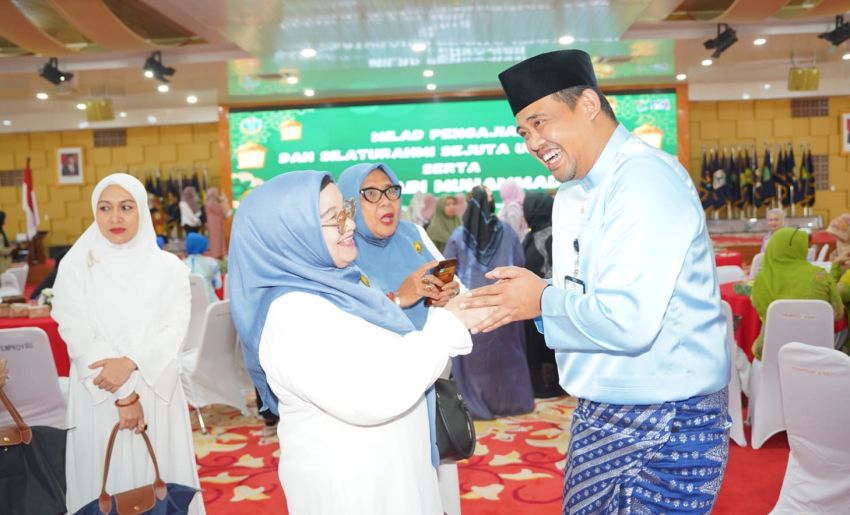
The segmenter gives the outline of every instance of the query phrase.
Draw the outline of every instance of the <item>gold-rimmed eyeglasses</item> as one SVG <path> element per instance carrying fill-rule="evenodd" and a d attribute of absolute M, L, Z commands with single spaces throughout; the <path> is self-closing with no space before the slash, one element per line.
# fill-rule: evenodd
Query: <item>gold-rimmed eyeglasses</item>
<path fill-rule="evenodd" d="M 344 199 L 342 209 L 335 215 L 336 219 L 336 222 L 331 224 L 321 224 L 322 227 L 336 227 L 341 235 L 345 233 L 346 223 L 349 218 L 353 221 L 355 220 L 356 208 L 354 199 Z"/>

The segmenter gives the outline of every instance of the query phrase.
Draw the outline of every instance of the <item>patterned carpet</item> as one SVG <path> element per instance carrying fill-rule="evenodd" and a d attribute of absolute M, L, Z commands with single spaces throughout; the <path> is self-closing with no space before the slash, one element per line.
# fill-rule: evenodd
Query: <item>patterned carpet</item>
<path fill-rule="evenodd" d="M 562 474 L 569 437 L 569 425 L 575 399 L 564 397 L 537 401 L 533 414 L 475 423 L 479 441 L 474 457 L 459 463 L 463 515 L 497 515 L 543 513 L 560 513 Z M 206 436 L 195 430 L 194 440 L 206 509 L 209 514 L 243 514 L 258 515 L 286 513 L 284 495 L 277 476 L 279 449 L 276 435 L 265 427 L 254 413 L 244 418 L 238 411 L 222 406 L 215 406 L 204 410 L 204 419 L 210 431 Z"/>

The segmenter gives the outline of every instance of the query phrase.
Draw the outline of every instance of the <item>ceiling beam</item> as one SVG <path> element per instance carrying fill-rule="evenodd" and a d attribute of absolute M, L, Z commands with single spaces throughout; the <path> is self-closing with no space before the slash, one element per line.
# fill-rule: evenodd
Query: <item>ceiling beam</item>
<path fill-rule="evenodd" d="M 787 2 L 787 0 L 760 0 L 758 3 L 751 0 L 736 0 L 731 6 L 718 17 L 714 20 L 731 23 L 746 22 L 756 22 L 764 20 L 771 17 L 779 11 Z"/>
<path fill-rule="evenodd" d="M 109 51 L 151 50 L 159 47 L 142 38 L 125 25 L 101 0 L 50 0 L 52 4 L 62 17 L 89 39 Z"/>
<path fill-rule="evenodd" d="M 0 35 L 24 49 L 30 52 L 47 56 L 70 55 L 73 51 L 60 42 L 44 32 L 27 18 L 10 0 L 0 0 Z"/>

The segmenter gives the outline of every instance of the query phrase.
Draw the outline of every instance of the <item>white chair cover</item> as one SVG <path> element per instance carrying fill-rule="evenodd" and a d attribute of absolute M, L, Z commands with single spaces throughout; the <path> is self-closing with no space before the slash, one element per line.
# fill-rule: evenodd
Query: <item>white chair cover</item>
<path fill-rule="evenodd" d="M 8 272 L 16 277 L 19 290 L 19 295 L 24 293 L 28 276 L 29 266 L 28 264 L 24 264 L 20 266 L 13 266 L 7 269 L 7 273 Z"/>
<path fill-rule="evenodd" d="M 829 244 L 826 244 L 822 245 L 817 255 L 816 261 L 818 261 L 822 262 L 826 260 L 828 254 L 829 248 Z"/>
<path fill-rule="evenodd" d="M 746 447 L 747 443 L 744 431 L 742 405 L 740 377 L 733 360 L 728 387 L 729 397 L 728 410 L 732 423 L 730 434 L 730 438 L 736 442 L 740 447 Z M 734 338 L 733 318 L 730 305 L 725 301 L 721 301 L 721 305 L 727 321 L 727 329 L 726 342 L 730 353 L 730 357 L 734 357 L 738 348 Z"/>
<path fill-rule="evenodd" d="M 833 325 L 834 315 L 832 307 L 823 300 L 778 300 L 771 303 L 768 308 L 766 324 L 764 331 L 764 344 L 761 361 L 754 360 L 751 372 L 751 393 L 749 409 L 752 415 L 752 430 L 751 439 L 754 450 L 760 448 L 769 437 L 785 429 L 778 369 L 778 354 L 781 347 L 789 342 L 798 342 L 833 349 Z"/>
<path fill-rule="evenodd" d="M 817 246 L 815 245 L 811 245 L 807 252 L 807 256 L 806 258 L 808 262 L 814 261 L 814 260 L 816 256 Z"/>
<path fill-rule="evenodd" d="M 764 255 L 763 253 L 757 253 L 753 258 L 751 265 L 749 276 L 750 279 L 754 279 L 761 267 L 761 265 Z"/>
<path fill-rule="evenodd" d="M 66 428 L 65 419 L 66 404 L 61 393 L 56 368 L 47 334 L 41 328 L 26 328 L 0 329 L 0 357 L 6 359 L 9 376 L 4 390 L 24 419 L 31 426 L 49 426 L 62 429 Z M 12 425 L 13 421 L 6 409 L 0 406 L 0 426 Z"/>
<path fill-rule="evenodd" d="M 825 261 L 813 261 L 811 264 L 818 266 L 824 269 L 827 273 L 831 272 L 832 264 L 831 262 Z"/>
<path fill-rule="evenodd" d="M 779 368 L 785 418 L 790 449 L 789 459 L 779 498 L 771 513 L 776 514 L 850 514 L 850 447 L 846 433 L 850 427 L 850 405 L 847 401 L 847 394 L 850 390 L 850 357 L 836 350 L 813 347 L 795 342 L 785 345 L 779 353 Z"/>
<path fill-rule="evenodd" d="M 742 281 L 746 279 L 746 275 L 741 267 L 734 265 L 729 266 L 721 266 L 717 267 L 717 273 L 719 284 Z"/>
<path fill-rule="evenodd" d="M 201 336 L 202 328 L 206 311 L 210 303 L 205 284 L 206 279 L 202 276 L 198 274 L 190 274 L 191 308 L 190 320 L 183 346 L 183 353 L 195 350 L 201 345 Z"/>
<path fill-rule="evenodd" d="M 243 414 L 247 414 L 246 395 L 251 389 L 250 381 L 246 372 L 240 350 L 237 346 L 237 333 L 231 317 L 230 300 L 211 303 L 205 313 L 200 347 L 193 353 L 195 358 L 194 362 L 190 363 L 185 360 L 181 378 L 190 404 L 197 408 L 213 404 L 225 404 L 241 410 Z"/>
<path fill-rule="evenodd" d="M 18 296 L 22 294 L 18 281 L 17 276 L 8 270 L 0 274 L 0 297 Z"/>

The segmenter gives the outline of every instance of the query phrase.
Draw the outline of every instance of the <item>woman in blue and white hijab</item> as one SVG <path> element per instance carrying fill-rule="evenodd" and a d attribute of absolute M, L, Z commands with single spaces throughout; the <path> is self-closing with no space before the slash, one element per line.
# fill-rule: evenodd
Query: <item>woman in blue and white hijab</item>
<path fill-rule="evenodd" d="M 354 203 L 346 201 L 326 172 L 290 172 L 272 179 L 249 194 L 241 204 L 233 225 L 230 257 L 233 315 L 243 346 L 246 365 L 266 405 L 281 414 L 278 432 L 281 448 L 279 472 L 291 514 L 367 513 L 372 514 L 443 514 L 428 442 L 428 425 L 424 394 L 443 370 L 448 357 L 471 352 L 471 338 L 458 316 L 467 316 L 456 308 L 437 310 L 419 332 L 393 301 L 373 286 L 353 262 L 358 253 L 354 243 Z"/>

